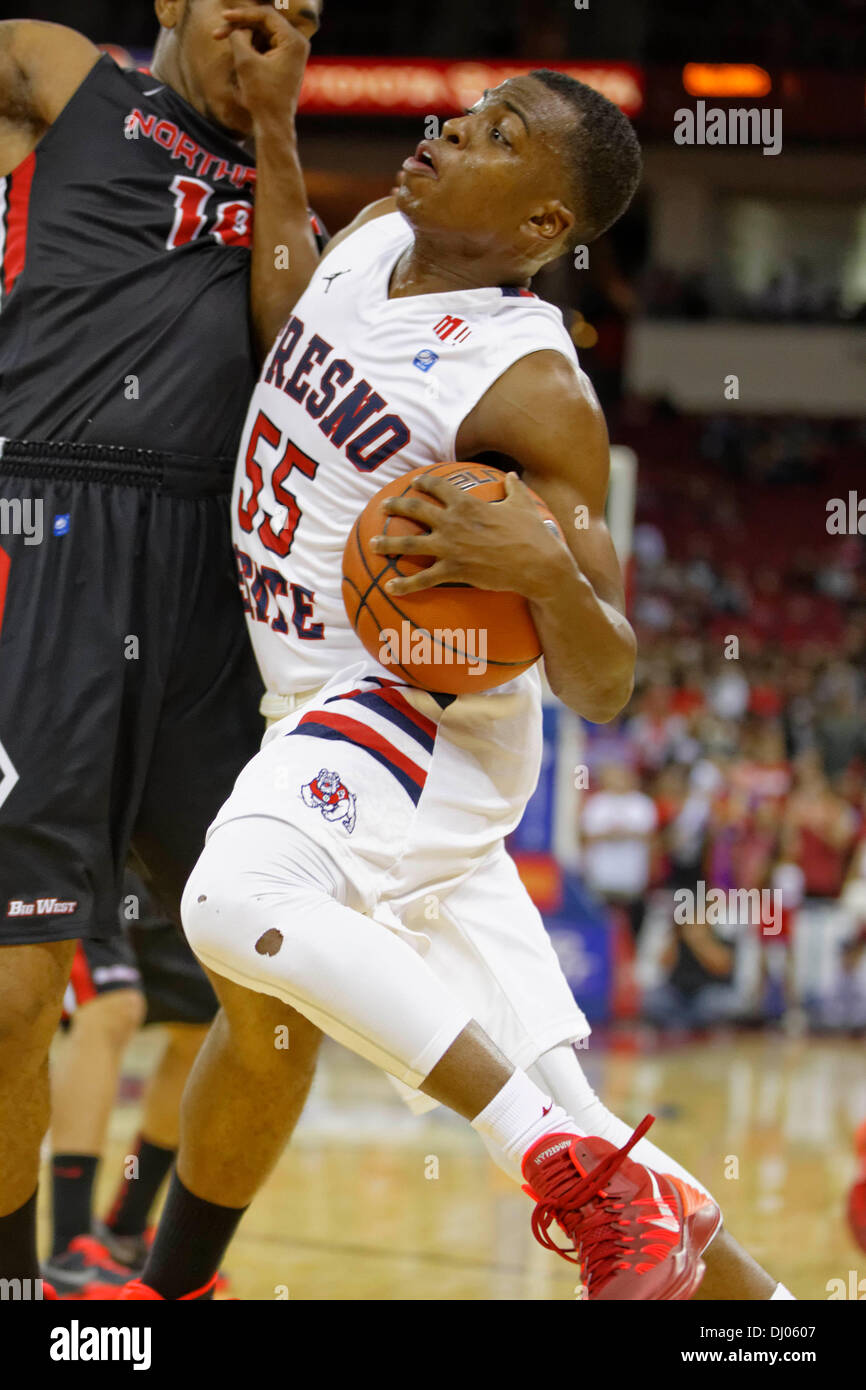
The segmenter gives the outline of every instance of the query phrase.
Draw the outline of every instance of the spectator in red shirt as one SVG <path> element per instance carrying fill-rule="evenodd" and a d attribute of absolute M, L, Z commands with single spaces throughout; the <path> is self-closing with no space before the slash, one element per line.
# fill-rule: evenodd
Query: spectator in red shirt
<path fill-rule="evenodd" d="M 820 763 L 819 755 L 813 752 L 802 756 L 798 764 L 796 786 L 789 799 L 784 822 L 784 848 L 787 859 L 799 865 L 803 872 L 806 899 L 837 899 L 842 888 L 857 828 L 857 817 L 851 806 L 833 790 Z"/>

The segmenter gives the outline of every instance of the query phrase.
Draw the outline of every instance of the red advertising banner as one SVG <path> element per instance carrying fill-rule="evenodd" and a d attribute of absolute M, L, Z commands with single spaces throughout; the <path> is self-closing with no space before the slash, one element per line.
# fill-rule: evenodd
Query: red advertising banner
<path fill-rule="evenodd" d="M 450 114 L 474 105 L 485 89 L 493 88 L 508 79 L 547 65 L 543 62 L 525 63 L 407 59 L 363 59 L 323 58 L 310 61 L 302 89 L 300 109 L 309 114 L 395 115 Z M 643 105 L 643 74 L 637 66 L 611 62 L 557 63 L 555 68 L 597 89 L 632 117 L 639 113 Z"/>
<path fill-rule="evenodd" d="M 547 65 L 542 61 L 527 63 L 386 58 L 350 59 L 337 57 L 310 59 L 302 90 L 300 109 L 307 114 L 383 115 L 387 116 L 450 115 L 474 104 L 486 88 L 493 88 L 505 80 Z M 555 68 L 599 90 L 632 118 L 641 111 L 644 101 L 643 73 L 639 67 L 622 63 L 601 61 L 590 63 L 558 63 Z M 124 66 L 146 66 L 151 56 L 140 51 L 130 52 L 116 45 L 105 44 L 100 46 Z"/>

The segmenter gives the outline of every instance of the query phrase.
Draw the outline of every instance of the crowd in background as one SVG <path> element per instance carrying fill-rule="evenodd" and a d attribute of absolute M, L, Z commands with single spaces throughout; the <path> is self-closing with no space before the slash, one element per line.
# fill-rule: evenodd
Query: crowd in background
<path fill-rule="evenodd" d="M 838 281 L 838 266 L 830 261 L 823 276 L 805 262 L 780 254 L 777 269 L 761 289 L 751 292 L 736 288 L 718 267 L 685 275 L 659 264 L 652 265 L 643 278 L 641 289 L 642 304 L 649 316 L 658 318 L 700 320 L 723 318 L 768 322 L 861 324 L 866 321 L 866 300 L 854 306 L 844 303 L 841 285 Z"/>
<path fill-rule="evenodd" d="M 866 1025 L 866 536 L 828 534 L 825 503 L 835 489 L 854 485 L 862 441 L 858 426 L 731 417 L 685 421 L 665 409 L 646 412 L 630 432 L 643 468 L 634 544 L 632 613 L 640 650 L 635 693 L 622 718 L 590 733 L 590 792 L 580 814 L 585 881 L 629 922 L 636 944 L 644 1013 L 655 1021 L 690 1025 L 782 1015 L 791 1027 Z M 673 892 L 702 883 L 708 888 L 776 889 L 784 906 L 779 927 L 751 921 L 675 923 Z"/>

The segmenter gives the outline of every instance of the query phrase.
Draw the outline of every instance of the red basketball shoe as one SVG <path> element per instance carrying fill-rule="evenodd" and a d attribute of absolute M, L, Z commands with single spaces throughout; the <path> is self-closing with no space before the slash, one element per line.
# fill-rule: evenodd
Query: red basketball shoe
<path fill-rule="evenodd" d="M 156 1290 L 139 1280 L 131 1280 L 121 1290 L 118 1296 L 119 1301 L 166 1301 Z M 219 1276 L 215 1275 L 201 1288 L 183 1296 L 177 1301 L 207 1301 L 217 1286 Z"/>
<path fill-rule="evenodd" d="M 721 1225 L 721 1210 L 708 1196 L 672 1176 L 656 1172 L 626 1156 L 651 1125 L 655 1117 L 646 1116 L 622 1149 L 595 1137 L 552 1132 L 536 1143 L 522 1160 L 527 1193 L 538 1202 L 532 1217 L 533 1234 L 541 1244 L 580 1266 L 585 1298 L 592 1300 L 686 1300 L 697 1290 L 706 1269 L 701 1255 Z M 568 1249 L 556 1244 L 548 1232 L 555 1222 L 572 1241 Z"/>
<path fill-rule="evenodd" d="M 113 1261 L 107 1249 L 96 1239 L 87 1234 L 73 1239 L 65 1250 L 49 1257 L 42 1265 L 43 1278 L 53 1287 L 60 1301 L 112 1300 L 128 1278 L 128 1271 Z"/>
<path fill-rule="evenodd" d="M 857 1129 L 855 1136 L 855 1148 L 858 1158 L 858 1175 L 849 1192 L 847 1210 L 849 1226 L 854 1239 L 861 1249 L 866 1250 L 866 1120 Z"/>

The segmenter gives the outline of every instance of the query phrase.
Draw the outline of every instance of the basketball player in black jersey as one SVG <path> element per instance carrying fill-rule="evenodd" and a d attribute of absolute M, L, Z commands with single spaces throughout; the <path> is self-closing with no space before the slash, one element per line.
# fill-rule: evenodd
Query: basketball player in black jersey
<path fill-rule="evenodd" d="M 35 1220 L 39 1149 L 48 1119 L 47 1058 L 77 940 L 97 941 L 115 936 L 122 869 L 133 845 L 162 903 L 174 911 L 211 819 L 260 738 L 257 679 L 232 570 L 227 503 L 237 445 L 257 370 L 256 349 L 268 346 L 319 255 L 294 152 L 294 108 L 321 0 L 227 6 L 220 0 L 156 0 L 162 32 L 151 73 L 124 72 L 80 35 L 59 26 L 24 21 L 0 24 L 0 1279 L 37 1280 Z M 255 105 L 247 104 L 244 75 L 254 54 L 259 60 Z M 278 268 L 274 247 L 291 238 L 291 267 Z M 304 1086 L 303 1056 L 292 1058 Z"/>

